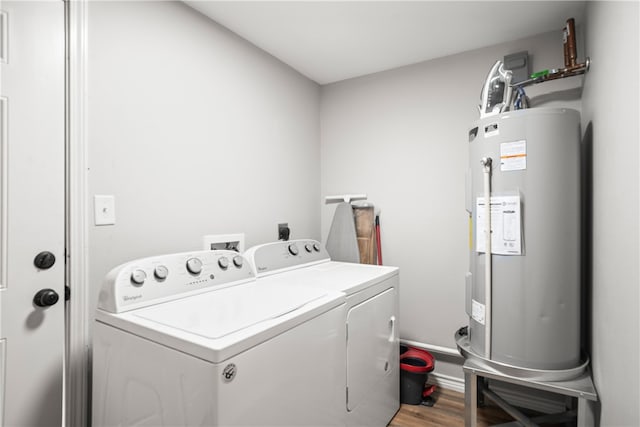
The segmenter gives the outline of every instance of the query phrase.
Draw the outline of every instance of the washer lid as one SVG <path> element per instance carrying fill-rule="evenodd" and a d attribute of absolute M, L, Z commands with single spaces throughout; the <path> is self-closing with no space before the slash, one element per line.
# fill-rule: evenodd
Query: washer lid
<path fill-rule="evenodd" d="M 311 288 L 306 289 L 290 288 L 283 289 L 276 284 L 275 286 L 240 286 L 207 293 L 178 300 L 171 303 L 158 305 L 139 310 L 134 313 L 136 317 L 206 338 L 215 340 L 242 330 L 269 319 L 275 319 L 300 308 L 313 301 L 326 296 L 327 292 L 322 290 Z"/>
<path fill-rule="evenodd" d="M 344 309 L 345 294 L 312 287 L 291 286 L 279 283 L 260 285 L 257 281 L 199 294 L 159 304 L 122 313 L 110 313 L 100 309 L 96 311 L 96 321 L 110 325 L 132 334 L 214 363 L 221 362 L 334 308 Z"/>

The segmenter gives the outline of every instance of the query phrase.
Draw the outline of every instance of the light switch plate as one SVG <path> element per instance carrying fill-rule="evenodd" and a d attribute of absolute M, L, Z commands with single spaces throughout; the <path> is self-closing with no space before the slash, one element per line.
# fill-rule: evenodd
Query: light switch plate
<path fill-rule="evenodd" d="M 94 195 L 94 221 L 95 225 L 115 225 L 115 199 L 113 195 Z"/>

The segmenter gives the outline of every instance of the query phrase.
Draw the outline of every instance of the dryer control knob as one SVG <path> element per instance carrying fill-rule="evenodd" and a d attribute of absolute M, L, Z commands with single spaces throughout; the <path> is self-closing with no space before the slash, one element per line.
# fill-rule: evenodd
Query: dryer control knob
<path fill-rule="evenodd" d="M 319 244 L 318 243 L 314 243 L 313 245 L 313 249 L 317 252 L 320 252 L 320 248 L 321 249 Z"/>
<path fill-rule="evenodd" d="M 228 258 L 223 256 L 218 259 L 218 264 L 221 269 L 225 270 L 227 269 L 229 265 L 229 261 Z"/>
<path fill-rule="evenodd" d="M 233 263 L 237 268 L 241 268 L 243 265 L 243 260 L 242 256 L 238 256 L 240 255 L 233 257 Z"/>
<path fill-rule="evenodd" d="M 305 244 L 305 250 L 309 253 L 313 252 L 312 251 L 312 247 L 311 244 L 307 244 L 309 243 Z"/>
<path fill-rule="evenodd" d="M 291 255 L 295 255 L 294 256 L 299 254 L 299 250 L 296 244 L 291 244 L 288 246 L 288 250 Z"/>
<path fill-rule="evenodd" d="M 144 270 L 140 269 L 135 269 L 131 274 L 131 275 L 130 279 L 133 284 L 137 286 L 140 286 L 145 282 L 146 278 L 146 274 Z"/>
<path fill-rule="evenodd" d="M 191 258 L 187 260 L 186 265 L 187 270 L 192 274 L 196 275 L 200 273 L 202 270 L 202 262 L 200 259 L 196 258 Z"/>
<path fill-rule="evenodd" d="M 159 280 L 165 280 L 168 276 L 168 268 L 163 265 L 159 265 L 155 268 L 154 272 L 154 276 Z"/>

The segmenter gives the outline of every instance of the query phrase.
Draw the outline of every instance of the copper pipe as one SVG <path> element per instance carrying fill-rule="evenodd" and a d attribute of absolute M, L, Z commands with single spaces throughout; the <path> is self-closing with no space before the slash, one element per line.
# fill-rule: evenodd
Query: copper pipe
<path fill-rule="evenodd" d="M 587 62 L 582 64 L 578 64 L 572 67 L 568 67 L 546 75 L 541 77 L 540 81 L 536 81 L 536 83 L 563 78 L 575 76 L 583 74 L 587 71 L 588 67 Z"/>
<path fill-rule="evenodd" d="M 563 30 L 563 45 L 564 63 L 565 67 L 569 67 L 569 54 L 567 38 L 568 39 L 567 31 L 566 26 Z"/>
<path fill-rule="evenodd" d="M 567 19 L 565 30 L 566 37 L 565 38 L 565 67 L 568 68 L 575 67 L 576 65 L 577 54 L 576 49 L 575 24 L 574 18 Z"/>
<path fill-rule="evenodd" d="M 580 75 L 586 73 L 589 69 L 590 63 L 590 59 L 587 57 L 584 63 L 577 63 L 575 28 L 575 22 L 573 18 L 569 18 L 566 22 L 566 26 L 563 30 L 563 42 L 565 67 L 561 69 L 555 70 L 547 74 L 525 80 L 511 85 L 513 87 L 525 87 L 530 85 L 552 80 Z"/>
<path fill-rule="evenodd" d="M 590 63 L 590 59 L 586 57 L 586 61 L 584 63 L 578 64 L 572 67 L 568 67 L 554 71 L 548 74 L 535 78 L 522 81 L 512 85 L 514 87 L 524 87 L 529 86 L 533 84 L 541 83 L 546 81 L 575 76 L 583 74 L 589 69 Z"/>

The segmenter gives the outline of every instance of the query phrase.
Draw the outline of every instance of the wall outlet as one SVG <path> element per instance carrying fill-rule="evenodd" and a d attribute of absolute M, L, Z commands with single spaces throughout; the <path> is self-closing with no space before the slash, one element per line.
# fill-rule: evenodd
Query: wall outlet
<path fill-rule="evenodd" d="M 282 223 L 278 224 L 278 240 L 282 240 L 285 241 L 289 240 L 290 232 L 290 230 L 288 226 L 288 223 Z"/>
<path fill-rule="evenodd" d="M 203 248 L 206 250 L 218 250 L 220 249 L 233 250 L 240 253 L 244 252 L 245 246 L 245 237 L 244 233 L 238 233 L 234 234 L 210 235 L 205 235 L 203 238 Z"/>

